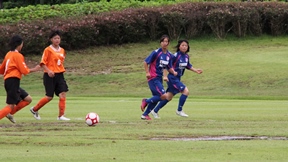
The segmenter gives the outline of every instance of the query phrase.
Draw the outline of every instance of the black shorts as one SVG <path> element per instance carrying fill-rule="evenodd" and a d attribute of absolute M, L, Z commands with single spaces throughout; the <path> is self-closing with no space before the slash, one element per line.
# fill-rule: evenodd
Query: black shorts
<path fill-rule="evenodd" d="M 51 78 L 47 73 L 44 73 L 43 78 L 43 83 L 45 87 L 46 96 L 52 97 L 54 96 L 54 92 L 58 97 L 59 95 L 59 94 L 63 92 L 67 92 L 68 91 L 68 87 L 64 78 L 64 74 L 62 73 L 55 73 L 55 76 Z"/>
<path fill-rule="evenodd" d="M 23 100 L 29 95 L 25 90 L 20 87 L 19 86 L 19 90 L 18 90 L 20 94 L 20 99 Z M 19 100 L 19 102 L 20 102 L 20 101 Z"/>
<path fill-rule="evenodd" d="M 19 92 L 20 84 L 20 79 L 15 77 L 13 77 L 5 79 L 4 84 L 4 85 L 6 92 L 7 97 L 6 98 L 6 103 L 9 104 L 15 104 L 15 105 L 19 102 L 20 96 L 20 90 Z"/>

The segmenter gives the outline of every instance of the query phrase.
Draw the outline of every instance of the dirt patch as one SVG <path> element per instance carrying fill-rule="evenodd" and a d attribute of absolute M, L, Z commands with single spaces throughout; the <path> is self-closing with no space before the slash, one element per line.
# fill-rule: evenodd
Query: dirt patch
<path fill-rule="evenodd" d="M 197 137 L 189 138 L 191 137 L 174 138 L 153 138 L 150 140 L 162 140 L 179 141 L 217 141 L 234 140 L 288 140 L 288 138 L 286 137 L 274 137 L 260 136 L 256 137 L 252 136 L 214 136 L 216 137 L 208 136 L 204 136 L 202 137 Z"/>

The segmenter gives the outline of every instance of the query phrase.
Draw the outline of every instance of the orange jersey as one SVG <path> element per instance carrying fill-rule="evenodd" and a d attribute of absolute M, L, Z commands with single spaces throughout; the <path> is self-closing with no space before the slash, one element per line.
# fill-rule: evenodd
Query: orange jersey
<path fill-rule="evenodd" d="M 8 78 L 15 77 L 19 78 L 20 79 L 22 78 L 22 74 L 26 75 L 27 74 L 30 72 L 29 68 L 27 67 L 25 62 L 24 60 L 24 56 L 20 53 L 17 51 L 11 51 L 7 53 L 0 67 L 0 74 L 3 74 L 4 76 L 4 80 Z"/>
<path fill-rule="evenodd" d="M 58 48 L 60 49 L 56 49 L 51 45 L 50 45 L 44 50 L 40 64 L 40 66 L 45 65 L 52 71 L 55 73 L 60 73 L 65 72 L 64 63 L 65 58 L 66 54 L 64 49 L 60 47 Z M 44 72 L 47 72 L 45 69 Z"/>

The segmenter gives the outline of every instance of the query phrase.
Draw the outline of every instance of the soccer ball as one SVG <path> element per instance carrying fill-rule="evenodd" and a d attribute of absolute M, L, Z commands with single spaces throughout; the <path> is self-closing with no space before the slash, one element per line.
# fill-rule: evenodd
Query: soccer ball
<path fill-rule="evenodd" d="M 85 120 L 86 124 L 89 126 L 94 126 L 99 123 L 100 119 L 98 114 L 93 112 L 91 112 L 87 114 Z"/>

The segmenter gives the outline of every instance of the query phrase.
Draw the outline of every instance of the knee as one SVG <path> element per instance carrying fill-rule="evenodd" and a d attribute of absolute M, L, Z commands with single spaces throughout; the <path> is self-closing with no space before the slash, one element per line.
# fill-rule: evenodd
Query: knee
<path fill-rule="evenodd" d="M 25 101 L 31 103 L 32 102 L 32 98 L 29 94 L 28 96 L 24 98 Z"/>
<path fill-rule="evenodd" d="M 47 96 L 46 97 L 50 102 L 53 98 L 54 97 Z"/>
<path fill-rule="evenodd" d="M 189 91 L 187 87 L 186 87 L 182 93 L 183 94 L 187 96 L 189 95 Z"/>
<path fill-rule="evenodd" d="M 59 94 L 59 97 L 62 98 L 66 98 L 66 92 L 63 92 Z"/>

